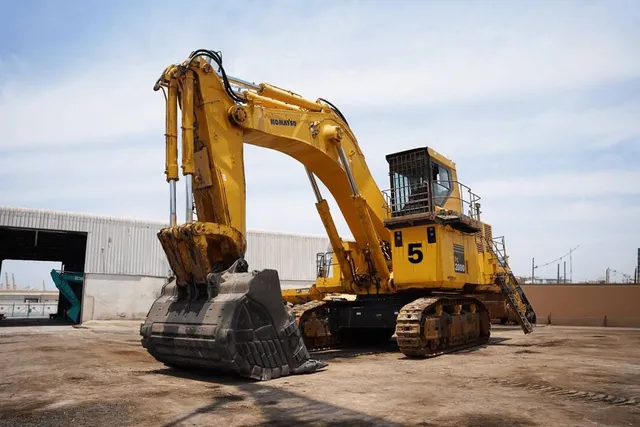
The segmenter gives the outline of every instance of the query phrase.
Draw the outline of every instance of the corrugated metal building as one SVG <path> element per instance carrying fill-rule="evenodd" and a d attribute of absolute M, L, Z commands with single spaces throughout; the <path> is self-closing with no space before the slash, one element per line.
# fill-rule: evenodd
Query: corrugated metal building
<path fill-rule="evenodd" d="M 164 225 L 160 223 L 129 220 L 111 217 L 33 209 L 6 207 L 0 207 L 0 226 L 59 231 L 71 231 L 87 233 L 86 255 L 84 273 L 96 274 L 133 275 L 156 277 L 165 277 L 170 270 L 155 233 Z"/>
<path fill-rule="evenodd" d="M 137 318 L 144 317 L 151 303 L 157 296 L 166 276 L 171 272 L 156 234 L 166 224 L 161 222 L 143 221 L 84 214 L 0 206 L 0 228 L 59 231 L 80 233 L 86 236 L 86 248 L 84 252 L 84 265 L 85 281 L 82 299 L 83 303 L 82 319 Z M 272 268 L 278 270 L 283 288 L 309 286 L 315 279 L 315 267 L 316 253 L 328 251 L 330 241 L 325 237 L 253 230 L 247 230 L 248 247 L 247 260 L 252 269 Z M 9 259 L 8 255 L 0 252 L 0 259 Z M 0 242 L 0 250 L 4 244 L 10 242 Z"/>

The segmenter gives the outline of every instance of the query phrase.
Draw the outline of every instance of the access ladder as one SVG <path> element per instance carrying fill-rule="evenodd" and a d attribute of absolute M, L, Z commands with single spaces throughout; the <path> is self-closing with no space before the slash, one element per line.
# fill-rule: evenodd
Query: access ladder
<path fill-rule="evenodd" d="M 509 266 L 504 255 L 500 257 L 500 252 L 496 241 L 487 238 L 487 246 L 492 254 L 498 261 L 504 269 L 504 273 L 498 273 L 497 282 L 501 289 L 503 294 L 507 299 L 508 305 L 516 315 L 518 322 L 525 334 L 531 333 L 533 329 L 532 321 L 534 324 L 536 320 L 536 315 L 532 307 Z"/>

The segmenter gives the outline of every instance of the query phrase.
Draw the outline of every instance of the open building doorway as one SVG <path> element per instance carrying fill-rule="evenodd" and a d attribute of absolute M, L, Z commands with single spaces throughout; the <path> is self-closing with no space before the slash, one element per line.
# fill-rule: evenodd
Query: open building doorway
<path fill-rule="evenodd" d="M 2 274 L 0 290 L 0 308 L 0 327 L 29 323 L 81 323 L 82 313 L 82 303 L 87 233 L 11 227 L 0 227 L 0 270 Z M 21 283 L 16 283 L 16 289 L 13 289 L 16 277 L 16 268 L 21 272 L 18 278 L 27 276 L 32 283 L 35 277 L 40 277 L 39 282 L 25 285 L 33 288 L 42 287 L 43 279 L 45 289 L 52 288 L 58 291 L 57 302 L 46 301 L 47 295 L 38 298 L 37 303 L 35 294 L 47 294 L 42 292 L 33 293 L 18 289 Z M 8 301 L 13 298 L 12 312 L 8 311 Z M 14 304 L 23 300 L 17 312 Z M 55 304 L 55 311 L 50 307 Z M 44 269 L 50 270 L 44 274 Z M 10 289 L 6 289 L 8 282 Z"/>
<path fill-rule="evenodd" d="M 59 292 L 52 279 L 50 274 L 52 270 L 60 271 L 62 267 L 61 262 L 13 260 L 4 259 L 0 272 L 0 314 L 3 318 L 16 321 L 20 320 L 37 319 L 41 321 L 47 319 L 54 319 L 62 312 L 58 310 L 59 300 Z"/>

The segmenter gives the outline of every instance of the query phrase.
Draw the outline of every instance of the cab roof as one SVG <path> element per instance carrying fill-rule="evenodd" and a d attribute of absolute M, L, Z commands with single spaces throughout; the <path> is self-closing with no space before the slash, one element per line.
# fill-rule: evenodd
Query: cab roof
<path fill-rule="evenodd" d="M 452 169 L 455 169 L 455 162 L 444 156 L 436 151 L 432 148 L 425 146 L 426 147 L 421 147 L 388 154 L 385 157 L 388 162 L 392 158 L 413 153 L 426 152 L 428 156 L 432 158 L 443 165 Z"/>

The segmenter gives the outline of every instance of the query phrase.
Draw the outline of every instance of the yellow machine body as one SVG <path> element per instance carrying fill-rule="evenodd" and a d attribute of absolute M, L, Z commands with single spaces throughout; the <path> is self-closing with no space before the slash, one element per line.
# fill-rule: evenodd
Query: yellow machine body
<path fill-rule="evenodd" d="M 508 266 L 505 252 L 491 235 L 491 227 L 480 220 L 479 197 L 458 181 L 455 164 L 431 148 L 423 147 L 387 155 L 390 189 L 382 191 L 371 175 L 364 155 L 344 115 L 327 100 L 310 101 L 290 91 L 263 83 L 258 85 L 227 76 L 218 52 L 202 49 L 193 52 L 184 62 L 167 67 L 153 89 L 166 91 L 166 178 L 170 185 L 170 226 L 157 233 L 175 277 L 166 285 L 160 298 L 154 303 L 141 330 L 144 346 L 159 360 L 169 364 L 210 367 L 262 379 L 317 369 L 321 364 L 310 359 L 308 350 L 364 342 L 381 342 L 396 334 L 400 350 L 408 356 L 429 356 L 483 343 L 489 338 L 489 310 L 474 294 L 498 295 L 513 308 L 525 333 L 530 332 L 536 316 Z M 303 164 L 317 201 L 316 206 L 332 248 L 317 258 L 317 282 L 307 290 L 281 290 L 275 271 L 249 272 L 244 257 L 246 250 L 245 174 L 243 156 L 244 143 L 282 152 Z M 178 175 L 178 106 L 182 114 L 182 174 L 187 180 L 186 222 L 178 225 L 174 190 Z M 316 179 L 321 181 L 333 197 L 354 238 L 345 242 L 339 235 L 327 202 L 320 192 Z M 274 289 L 281 306 L 274 305 Z M 294 306 L 286 311 L 285 301 Z"/>

